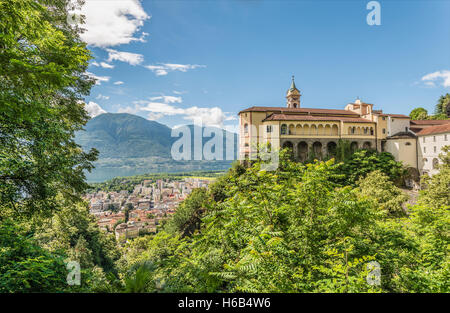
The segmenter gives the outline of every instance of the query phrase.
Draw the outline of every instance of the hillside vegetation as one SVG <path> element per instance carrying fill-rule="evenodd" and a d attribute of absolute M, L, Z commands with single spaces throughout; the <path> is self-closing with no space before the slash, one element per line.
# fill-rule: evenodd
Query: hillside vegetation
<path fill-rule="evenodd" d="M 274 172 L 261 171 L 261 162 L 256 162 L 248 170 L 237 164 L 208 190 L 198 189 L 181 205 L 174 216 L 157 235 L 135 239 L 125 247 L 118 265 L 126 287 L 135 291 L 160 292 L 449 292 L 450 260 L 448 254 L 450 215 L 450 172 L 449 153 L 447 148 L 447 160 L 441 168 L 441 173 L 423 180 L 425 189 L 421 191 L 417 205 L 405 208 L 401 205 L 408 199 L 394 184 L 389 176 L 381 170 L 372 171 L 358 178 L 354 186 L 345 184 L 354 174 L 342 172 L 347 164 L 335 164 L 333 160 L 304 165 L 290 161 L 283 151 L 281 166 Z M 380 268 L 379 284 L 369 284 L 368 281 L 377 282 L 373 275 L 372 261 L 378 262 Z M 370 157 L 363 157 L 365 165 Z"/>

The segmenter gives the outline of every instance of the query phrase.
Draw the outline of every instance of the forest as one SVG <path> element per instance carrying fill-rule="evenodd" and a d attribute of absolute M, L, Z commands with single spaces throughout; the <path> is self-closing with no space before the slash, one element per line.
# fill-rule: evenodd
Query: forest
<path fill-rule="evenodd" d="M 306 164 L 291 161 L 289 150 L 280 150 L 280 165 L 275 171 L 260 170 L 265 161 L 257 160 L 245 167 L 237 162 L 208 189 L 196 189 L 178 208 L 157 234 L 136 238 L 121 247 L 114 238 L 99 229 L 82 196 L 91 186 L 86 183 L 85 172 L 91 170 L 98 155 L 97 150 L 84 151 L 74 141 L 75 134 L 90 120 L 82 102 L 96 82 L 85 73 L 92 55 L 79 37 L 80 29 L 67 23 L 67 0 L 10 1 L 0 0 L 0 289 L 0 293 L 59 292 L 268 292 L 305 293 L 326 292 L 449 292 L 450 261 L 448 256 L 450 215 L 450 146 L 441 155 L 440 173 L 422 178 L 417 204 L 406 205 L 407 197 L 400 188 L 406 169 L 389 154 L 363 149 L 350 154 L 343 143 L 336 157 L 326 161 L 312 160 Z M 74 260 L 80 265 L 80 284 L 68 283 Z M 377 279 L 373 279 L 374 263 L 379 265 Z"/>

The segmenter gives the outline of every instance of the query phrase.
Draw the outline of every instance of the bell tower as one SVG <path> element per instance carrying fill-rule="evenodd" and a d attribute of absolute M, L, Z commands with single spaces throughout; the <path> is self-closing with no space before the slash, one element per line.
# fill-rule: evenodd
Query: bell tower
<path fill-rule="evenodd" d="M 292 82 L 290 87 L 287 92 L 286 99 L 287 97 L 287 107 L 290 108 L 300 108 L 300 99 L 301 95 L 299 90 L 296 88 L 294 80 L 294 76 L 292 76 Z"/>

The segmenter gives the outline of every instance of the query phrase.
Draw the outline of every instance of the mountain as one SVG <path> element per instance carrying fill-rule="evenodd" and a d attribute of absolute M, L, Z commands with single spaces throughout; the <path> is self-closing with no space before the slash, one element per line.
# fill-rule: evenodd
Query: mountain
<path fill-rule="evenodd" d="M 92 182 L 98 182 L 118 176 L 128 176 L 147 173 L 174 172 L 183 172 L 197 170 L 223 170 L 229 167 L 233 160 L 225 160 L 226 137 L 233 139 L 234 159 L 236 159 L 238 143 L 237 134 L 229 133 L 224 130 L 216 129 L 218 131 L 222 131 L 223 137 L 224 161 L 213 160 L 209 161 L 175 161 L 171 155 L 171 146 L 180 138 L 171 136 L 172 129 L 164 125 L 135 115 L 124 113 L 105 113 L 92 118 L 86 125 L 84 130 L 76 133 L 75 141 L 85 150 L 96 148 L 100 152 L 98 160 L 94 163 L 96 167 L 91 173 L 86 173 L 87 181 Z M 194 143 L 194 129 L 198 132 L 199 126 L 188 125 L 191 132 L 191 159 L 193 159 Z M 202 147 L 213 137 L 203 137 L 202 142 Z M 201 132 L 203 135 L 204 128 Z"/>
<path fill-rule="evenodd" d="M 76 140 L 83 148 L 88 149 L 94 147 L 100 151 L 100 158 L 130 158 L 156 156 L 163 157 L 170 157 L 170 146 L 174 140 L 171 137 L 171 129 L 165 125 L 134 115 L 125 113 L 105 113 L 92 118 L 86 125 L 85 130 L 77 133 Z"/>

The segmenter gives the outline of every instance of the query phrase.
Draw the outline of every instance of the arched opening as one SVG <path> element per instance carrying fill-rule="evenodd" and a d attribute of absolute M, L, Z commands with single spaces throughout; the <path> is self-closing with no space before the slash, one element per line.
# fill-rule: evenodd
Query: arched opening
<path fill-rule="evenodd" d="M 373 127 L 370 127 L 370 135 L 374 136 L 372 135 L 374 135 L 374 131 Z"/>
<path fill-rule="evenodd" d="M 363 143 L 363 149 L 367 149 L 367 150 L 371 149 L 371 143 L 367 141 Z"/>
<path fill-rule="evenodd" d="M 337 136 L 338 134 L 338 126 L 334 124 L 332 127 L 331 133 L 333 136 Z"/>
<path fill-rule="evenodd" d="M 352 152 L 355 152 L 358 148 L 358 143 L 354 141 L 355 142 L 351 142 L 350 148 Z"/>
<path fill-rule="evenodd" d="M 310 133 L 310 128 L 308 124 L 307 124 L 303 126 L 303 134 L 305 135 L 309 135 Z"/>
<path fill-rule="evenodd" d="M 312 125 L 310 129 L 310 135 L 317 135 L 317 129 L 316 125 Z"/>
<path fill-rule="evenodd" d="M 296 126 L 295 133 L 298 135 L 302 134 L 302 128 L 301 124 L 297 124 Z"/>
<path fill-rule="evenodd" d="M 308 156 L 308 146 L 306 142 L 303 141 L 298 144 L 298 157 L 300 162 L 304 162 L 307 160 Z"/>
<path fill-rule="evenodd" d="M 434 169 L 438 169 L 439 163 L 438 159 L 437 158 L 433 158 L 432 164 L 432 168 Z"/>
<path fill-rule="evenodd" d="M 324 134 L 328 136 L 331 135 L 332 135 L 331 127 L 328 123 L 326 126 L 325 124 L 325 129 Z"/>
<path fill-rule="evenodd" d="M 324 134 L 324 129 L 323 125 L 319 125 L 318 128 L 318 135 L 324 135 L 325 133 Z"/>
<path fill-rule="evenodd" d="M 289 156 L 290 154 L 291 159 L 293 159 L 293 149 L 294 151 L 293 143 L 289 141 L 285 141 L 282 146 L 283 149 L 287 148 L 288 150 Z"/>
<path fill-rule="evenodd" d="M 287 126 L 286 124 L 282 124 L 281 127 L 281 135 L 286 135 L 287 133 Z"/>
<path fill-rule="evenodd" d="M 288 134 L 291 135 L 295 135 L 295 126 L 292 124 L 289 125 Z"/>
<path fill-rule="evenodd" d="M 327 147 L 327 151 L 328 157 L 330 157 L 331 158 L 336 156 L 337 148 L 337 144 L 334 142 L 328 142 Z"/>
<path fill-rule="evenodd" d="M 314 157 L 318 159 L 322 159 L 322 144 L 319 142 L 314 142 L 312 147 L 313 149 L 313 153 Z"/>

